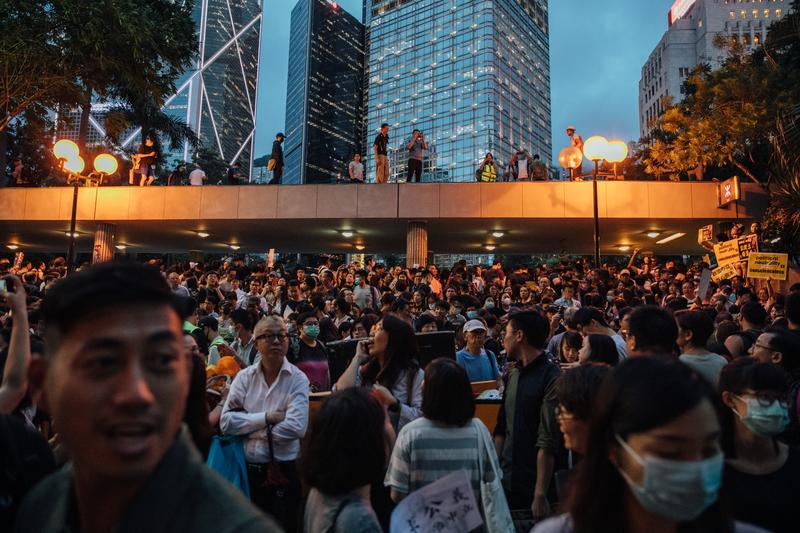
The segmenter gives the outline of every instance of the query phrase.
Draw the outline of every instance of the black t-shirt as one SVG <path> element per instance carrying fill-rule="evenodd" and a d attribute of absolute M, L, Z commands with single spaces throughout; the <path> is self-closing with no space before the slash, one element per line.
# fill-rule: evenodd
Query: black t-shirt
<path fill-rule="evenodd" d="M 149 165 L 154 165 L 158 157 L 158 152 L 155 146 L 150 146 L 150 147 L 140 144 L 138 148 L 138 154 L 154 153 L 156 155 L 141 158 L 140 162 Z"/>
<path fill-rule="evenodd" d="M 378 155 L 388 155 L 387 148 L 389 136 L 388 135 L 384 136 L 383 134 L 379 133 L 376 137 L 374 142 L 374 146 L 376 146 Z"/>
<path fill-rule="evenodd" d="M 790 450 L 788 458 L 783 467 L 774 473 L 763 475 L 755 475 L 743 473 L 726 464 L 724 470 L 723 481 L 728 501 L 728 506 L 736 520 L 754 525 L 776 533 L 795 532 L 800 528 L 800 508 L 795 507 L 798 493 L 800 495 L 800 458 L 797 451 Z"/>

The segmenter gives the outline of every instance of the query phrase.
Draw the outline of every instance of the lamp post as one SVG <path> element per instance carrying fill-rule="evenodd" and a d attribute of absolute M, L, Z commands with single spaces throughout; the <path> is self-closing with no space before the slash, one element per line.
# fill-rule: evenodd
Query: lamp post
<path fill-rule="evenodd" d="M 594 220 L 595 267 L 600 268 L 600 238 L 599 219 L 597 177 L 598 175 L 600 162 L 606 158 L 608 154 L 608 142 L 606 138 L 601 136 L 593 136 L 586 140 L 584 147 L 584 155 L 589 159 L 594 162 L 593 175 L 593 196 Z"/>
<path fill-rule="evenodd" d="M 615 180 L 618 176 L 617 171 L 617 164 L 622 162 L 627 158 L 628 152 L 628 147 L 626 143 L 620 140 L 613 140 L 608 142 L 608 147 L 606 161 L 613 164 L 613 172 Z"/>
<path fill-rule="evenodd" d="M 56 142 L 53 147 L 53 153 L 58 160 L 60 170 L 68 172 L 67 183 L 72 182 L 73 188 L 73 198 L 70 225 L 67 265 L 68 275 L 74 271 L 75 255 L 76 221 L 77 215 L 78 189 L 81 178 L 88 183 L 93 181 L 92 173 L 88 177 L 82 175 L 86 165 L 84 160 L 79 154 L 79 147 L 72 141 L 65 138 Z M 109 154 L 100 154 L 95 158 L 94 163 L 95 172 L 102 177 L 115 173 L 118 166 L 116 158 Z"/>

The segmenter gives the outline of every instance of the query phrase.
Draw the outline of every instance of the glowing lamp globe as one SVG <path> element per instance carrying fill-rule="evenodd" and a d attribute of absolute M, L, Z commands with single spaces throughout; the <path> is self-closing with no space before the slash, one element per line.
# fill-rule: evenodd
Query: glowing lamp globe
<path fill-rule="evenodd" d="M 579 148 L 572 146 L 562 149 L 559 155 L 559 163 L 562 168 L 571 169 L 579 168 L 583 160 L 583 155 Z"/>
<path fill-rule="evenodd" d="M 615 140 L 608 143 L 607 157 L 605 159 L 610 163 L 619 163 L 624 161 L 628 154 L 628 145 L 624 142 L 619 140 Z"/>
<path fill-rule="evenodd" d="M 61 159 L 68 160 L 76 158 L 79 156 L 79 146 L 74 142 L 67 139 L 63 139 L 56 142 L 53 148 L 53 152 L 57 159 Z"/>
<path fill-rule="evenodd" d="M 592 136 L 585 141 L 584 148 L 584 155 L 589 159 L 593 161 L 600 161 L 607 158 L 608 152 L 608 142 L 606 138 L 601 136 Z"/>
<path fill-rule="evenodd" d="M 117 171 L 118 167 L 118 163 L 115 157 L 109 154 L 100 154 L 95 158 L 94 163 L 94 167 L 96 171 L 104 174 L 109 175 L 113 174 Z"/>
<path fill-rule="evenodd" d="M 78 174 L 82 173 L 85 168 L 85 162 L 82 157 L 78 156 L 68 159 L 64 164 L 64 169 L 74 174 Z"/>

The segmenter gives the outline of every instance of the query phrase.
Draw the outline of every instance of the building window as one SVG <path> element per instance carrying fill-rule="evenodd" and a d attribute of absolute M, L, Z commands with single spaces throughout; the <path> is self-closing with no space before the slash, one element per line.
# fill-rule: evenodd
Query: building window
<path fill-rule="evenodd" d="M 749 46 L 750 44 L 750 36 L 746 34 L 742 36 L 742 44 L 746 46 Z"/>
<path fill-rule="evenodd" d="M 756 45 L 760 45 L 761 38 L 760 37 L 757 33 L 754 37 L 753 44 Z"/>
<path fill-rule="evenodd" d="M 736 12 L 734 11 L 729 11 L 729 18 L 733 20 L 737 19 L 736 18 Z"/>
<path fill-rule="evenodd" d="M 775 16 L 778 18 L 780 18 L 782 14 L 782 10 L 780 9 L 776 9 L 775 12 Z"/>

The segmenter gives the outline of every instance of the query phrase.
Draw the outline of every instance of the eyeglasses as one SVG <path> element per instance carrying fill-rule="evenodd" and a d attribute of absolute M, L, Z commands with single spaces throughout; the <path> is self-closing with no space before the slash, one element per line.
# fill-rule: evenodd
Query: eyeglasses
<path fill-rule="evenodd" d="M 775 351 L 770 348 L 770 347 L 766 345 L 760 344 L 757 341 L 753 346 L 750 351 L 752 352 L 755 348 L 759 348 L 763 350 L 771 351 Z"/>
<path fill-rule="evenodd" d="M 289 336 L 284 333 L 273 334 L 267 333 L 256 337 L 256 341 L 264 340 L 269 343 L 274 343 L 276 339 L 281 343 L 287 340 Z"/>

